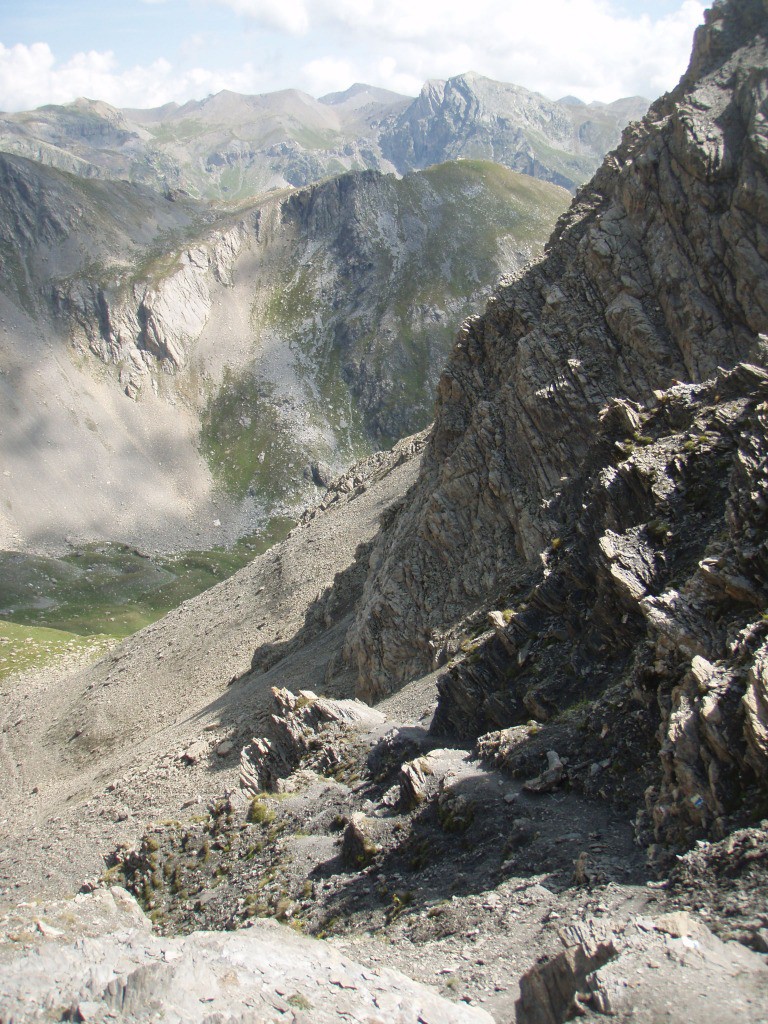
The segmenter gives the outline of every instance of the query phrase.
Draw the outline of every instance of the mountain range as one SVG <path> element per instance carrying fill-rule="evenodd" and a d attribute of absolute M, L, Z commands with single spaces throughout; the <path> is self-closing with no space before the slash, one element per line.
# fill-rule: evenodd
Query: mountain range
<path fill-rule="evenodd" d="M 576 184 L 589 175 L 628 119 L 645 110 L 642 99 L 586 105 L 570 97 L 560 102 L 470 73 L 427 85 L 415 100 L 361 84 L 317 100 L 294 90 L 255 97 L 224 92 L 203 100 L 149 110 L 119 110 L 91 99 L 0 117 L 0 273 L 3 465 L 0 547 L 50 550 L 97 540 L 118 540 L 166 550 L 228 543 L 302 507 L 328 473 L 429 423 L 436 381 L 460 319 L 478 310 L 496 279 L 536 258 Z"/>
<path fill-rule="evenodd" d="M 203 100 L 145 110 L 113 108 L 102 102 L 81 98 L 71 104 L 0 116 L 0 149 L 84 176 L 128 180 L 158 189 L 182 189 L 201 199 L 241 199 L 275 188 L 298 187 L 350 170 L 370 169 L 401 174 L 459 158 L 488 160 L 573 190 L 594 172 L 606 151 L 616 144 L 625 124 L 643 115 L 649 102 L 640 97 L 587 105 L 571 97 L 556 102 L 522 88 L 468 73 L 443 81 L 428 81 L 416 99 L 361 84 L 317 99 L 293 89 L 252 97 L 224 91 Z"/>
<path fill-rule="evenodd" d="M 631 128 L 559 219 L 543 256 L 495 287 L 483 311 L 464 320 L 438 382 L 434 424 L 340 473 L 285 538 L 234 575 L 111 649 L 96 663 L 14 675 L 4 689 L 0 734 L 5 840 L 0 851 L 0 1011 L 10 1020 L 145 1020 L 154 1015 L 206 1024 L 268 1020 L 560 1024 L 571 1020 L 760 1022 L 768 1011 L 768 360 L 768 6 L 764 0 L 720 0 L 706 15 L 682 81 Z M 320 222 L 334 192 L 362 179 L 345 177 L 287 197 L 289 206 L 316 195 Z"/>

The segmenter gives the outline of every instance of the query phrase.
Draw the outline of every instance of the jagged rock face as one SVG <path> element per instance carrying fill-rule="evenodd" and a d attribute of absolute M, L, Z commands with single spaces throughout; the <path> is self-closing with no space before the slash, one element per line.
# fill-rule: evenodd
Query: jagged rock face
<path fill-rule="evenodd" d="M 359 669 L 359 693 L 372 699 L 430 666 L 442 633 L 470 612 L 511 598 L 541 572 L 540 554 L 577 525 L 563 517 L 556 501 L 567 486 L 583 490 L 616 459 L 600 451 L 599 414 L 613 402 L 625 403 L 623 428 L 630 438 L 634 429 L 626 401 L 641 409 L 680 381 L 701 381 L 741 360 L 765 362 L 768 303 L 764 237 L 768 226 L 766 171 L 766 7 L 761 1 L 715 7 L 697 36 L 691 66 L 677 90 L 655 104 L 642 124 L 633 127 L 560 222 L 545 259 L 517 281 L 501 286 L 483 317 L 465 322 L 439 386 L 434 432 L 415 493 L 400 516 L 381 535 L 370 556 L 371 571 L 346 650 Z"/>
<path fill-rule="evenodd" d="M 312 691 L 300 691 L 297 696 L 287 690 L 272 688 L 274 710 L 271 717 L 271 736 L 254 738 L 241 752 L 240 784 L 242 789 L 252 795 L 274 788 L 278 780 L 286 777 L 312 752 L 320 749 L 325 769 L 337 763 L 332 747 L 333 738 L 352 731 L 369 729 L 385 721 L 385 716 L 361 702 L 348 700 L 336 701 L 319 697 Z"/>
<path fill-rule="evenodd" d="M 500 728 L 480 744 L 495 762 L 525 778 L 545 750 L 521 724 L 534 717 L 556 736 L 570 784 L 594 795 L 613 795 L 635 809 L 640 840 L 685 846 L 695 837 L 723 835 L 763 813 L 766 795 L 766 608 L 768 604 L 765 431 L 767 389 L 765 264 L 760 241 L 766 229 L 766 131 L 760 112 L 766 97 L 766 6 L 756 3 L 716 7 L 697 39 L 690 71 L 675 94 L 661 101 L 575 202 L 543 262 L 519 282 L 501 290 L 483 319 L 467 323 L 441 383 L 437 422 L 414 499 L 375 544 L 368 558 L 373 567 L 347 647 L 361 669 L 359 692 L 372 695 L 456 650 L 440 633 L 466 615 L 474 640 L 462 643 L 457 663 L 442 679 L 434 730 L 469 737 Z M 582 728 L 571 734 L 566 723 L 588 705 Z M 492 604 L 489 632 L 475 616 Z"/>
<path fill-rule="evenodd" d="M 470 72 L 444 81 L 427 81 L 419 96 L 382 136 L 382 150 L 400 171 L 413 169 L 450 159 L 473 157 L 493 160 L 526 174 L 542 178 L 572 190 L 594 170 L 603 153 L 618 143 L 622 122 L 641 117 L 647 108 L 647 102 L 639 98 L 608 106 L 600 104 L 582 105 L 554 102 L 520 87 L 496 82 Z"/>
<path fill-rule="evenodd" d="M 628 439 L 615 405 L 601 423 L 604 462 L 593 461 L 590 487 L 567 486 L 555 505 L 563 522 L 572 523 L 546 552 L 546 575 L 531 575 L 530 586 L 512 597 L 499 625 L 476 643 L 477 653 L 456 664 L 440 681 L 441 703 L 433 728 L 468 737 L 503 727 L 482 742 L 492 760 L 520 775 L 531 769 L 524 723 L 532 717 L 556 730 L 560 721 L 584 719 L 580 730 L 557 741 L 559 754 L 567 755 L 569 784 L 596 795 L 611 795 L 640 810 L 637 823 L 642 838 L 685 844 L 692 836 L 721 835 L 759 811 L 765 788 L 765 623 L 762 616 L 768 599 L 768 563 L 764 546 L 766 471 L 762 456 L 768 375 L 762 368 L 742 365 L 704 385 L 679 385 L 662 394 L 654 410 L 640 412 L 635 440 Z M 625 454 L 612 466 L 611 449 Z"/>
<path fill-rule="evenodd" d="M 134 274 L 113 284 L 85 275 L 56 282 L 53 287 L 53 303 L 59 315 L 69 320 L 76 334 L 84 336 L 91 351 L 105 362 L 121 365 L 120 381 L 129 397 L 135 397 L 142 383 L 142 376 L 157 366 L 172 373 L 186 366 L 193 343 L 200 337 L 210 316 L 213 303 L 211 292 L 215 285 L 232 286 L 231 268 L 248 237 L 248 223 L 240 222 L 222 231 L 211 232 L 202 243 L 174 255 L 176 266 L 162 276 L 135 279 Z"/>

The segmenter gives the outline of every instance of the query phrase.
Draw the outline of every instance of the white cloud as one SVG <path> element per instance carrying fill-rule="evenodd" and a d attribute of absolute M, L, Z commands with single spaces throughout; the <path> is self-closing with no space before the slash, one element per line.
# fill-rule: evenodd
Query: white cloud
<path fill-rule="evenodd" d="M 445 78 L 471 69 L 501 81 L 513 82 L 555 98 L 568 93 L 608 101 L 637 92 L 651 98 L 674 86 L 686 65 L 694 27 L 701 21 L 705 4 L 699 0 L 680 0 L 676 9 L 660 19 L 643 12 L 642 0 L 633 5 L 629 14 L 619 12 L 615 0 L 415 0 L 208 0 L 186 0 L 194 10 L 212 18 L 207 30 L 178 18 L 178 39 L 167 36 L 168 53 L 176 53 L 183 66 L 161 59 L 129 65 L 115 56 L 122 40 L 115 38 L 115 51 L 85 50 L 61 62 L 46 42 L 0 48 L 0 109 L 20 110 L 51 102 L 67 102 L 82 94 L 121 106 L 155 106 L 173 99 L 181 102 L 226 88 L 251 93 L 295 86 L 317 95 L 346 88 L 356 80 L 414 95 L 427 78 Z M 252 39 L 253 50 L 243 49 L 243 38 Z M 165 0 L 143 0 L 144 4 L 159 6 Z M 251 27 L 243 32 L 243 18 Z"/>
<path fill-rule="evenodd" d="M 92 51 L 77 54 L 64 63 L 57 63 L 49 46 L 43 42 L 27 46 L 20 44 L 7 48 L 0 42 L 0 109 L 7 110 L 31 109 L 47 103 L 67 103 L 79 96 L 103 100 L 118 107 L 147 107 L 158 106 L 170 101 L 197 98 L 226 89 L 245 93 L 262 91 L 266 85 L 263 73 L 249 64 L 224 72 L 217 72 L 198 66 L 179 73 L 167 60 L 159 59 L 148 65 L 139 65 L 119 70 L 113 53 Z"/>
<path fill-rule="evenodd" d="M 229 8 L 237 14 L 246 16 L 267 27 L 292 34 L 302 34 L 307 32 L 310 24 L 310 18 L 306 4 L 301 0 L 214 0 L 220 5 Z"/>
<path fill-rule="evenodd" d="M 358 69 L 347 60 L 333 57 L 326 57 L 310 61 L 301 68 L 302 85 L 311 95 L 320 96 L 338 89 L 338 83 L 343 82 L 351 84 L 359 79 Z"/>
<path fill-rule="evenodd" d="M 449 76 L 471 68 L 491 77 L 520 84 L 555 97 L 573 91 L 587 99 L 612 99 L 640 91 L 651 98 L 674 85 L 684 69 L 690 49 L 693 29 L 702 19 L 705 4 L 696 0 L 681 0 L 678 10 L 655 21 L 637 4 L 632 14 L 619 14 L 607 0 L 475 0 L 471 3 L 461 0 L 390 0 L 386 3 L 353 3 L 348 0 L 316 0 L 312 7 L 313 21 L 330 32 L 342 25 L 361 48 L 378 49 L 395 60 L 400 72 L 421 78 Z"/>

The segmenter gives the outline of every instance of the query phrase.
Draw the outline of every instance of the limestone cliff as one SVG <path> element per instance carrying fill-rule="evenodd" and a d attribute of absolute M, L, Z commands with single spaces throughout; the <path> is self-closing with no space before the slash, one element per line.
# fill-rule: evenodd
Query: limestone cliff
<path fill-rule="evenodd" d="M 733 810 L 756 776 L 764 780 L 765 722 L 762 614 L 768 602 L 764 552 L 765 463 L 762 457 L 768 303 L 766 264 L 768 140 L 766 125 L 768 8 L 761 0 L 715 5 L 696 37 L 690 68 L 675 91 L 657 102 L 641 124 L 634 126 L 562 218 L 542 262 L 496 292 L 483 316 L 465 322 L 439 385 L 435 424 L 419 481 L 409 500 L 382 532 L 370 555 L 370 573 L 345 650 L 358 669 L 360 694 L 374 699 L 462 648 L 471 655 L 444 679 L 437 726 L 472 734 L 526 720 L 552 702 L 560 710 L 622 681 L 631 695 L 639 672 L 646 679 L 629 705 L 662 742 L 663 780 L 647 798 L 659 835 L 711 828 Z M 485 612 L 496 608 L 495 633 L 483 636 Z"/>

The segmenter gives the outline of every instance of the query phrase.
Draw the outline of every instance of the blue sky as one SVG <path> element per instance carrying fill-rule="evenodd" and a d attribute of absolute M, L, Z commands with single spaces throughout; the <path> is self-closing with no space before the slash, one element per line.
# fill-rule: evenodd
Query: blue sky
<path fill-rule="evenodd" d="M 28 109 L 49 102 L 67 102 L 81 94 L 122 106 L 147 106 L 202 97 L 223 88 L 255 93 L 296 86 L 316 96 L 363 81 L 413 95 L 427 78 L 443 78 L 469 70 L 536 89 L 554 98 L 566 94 L 609 101 L 625 95 L 642 94 L 652 98 L 674 85 L 686 66 L 693 29 L 701 20 L 705 4 L 693 0 L 417 0 L 77 0 L 0 0 L 0 110 Z"/>

